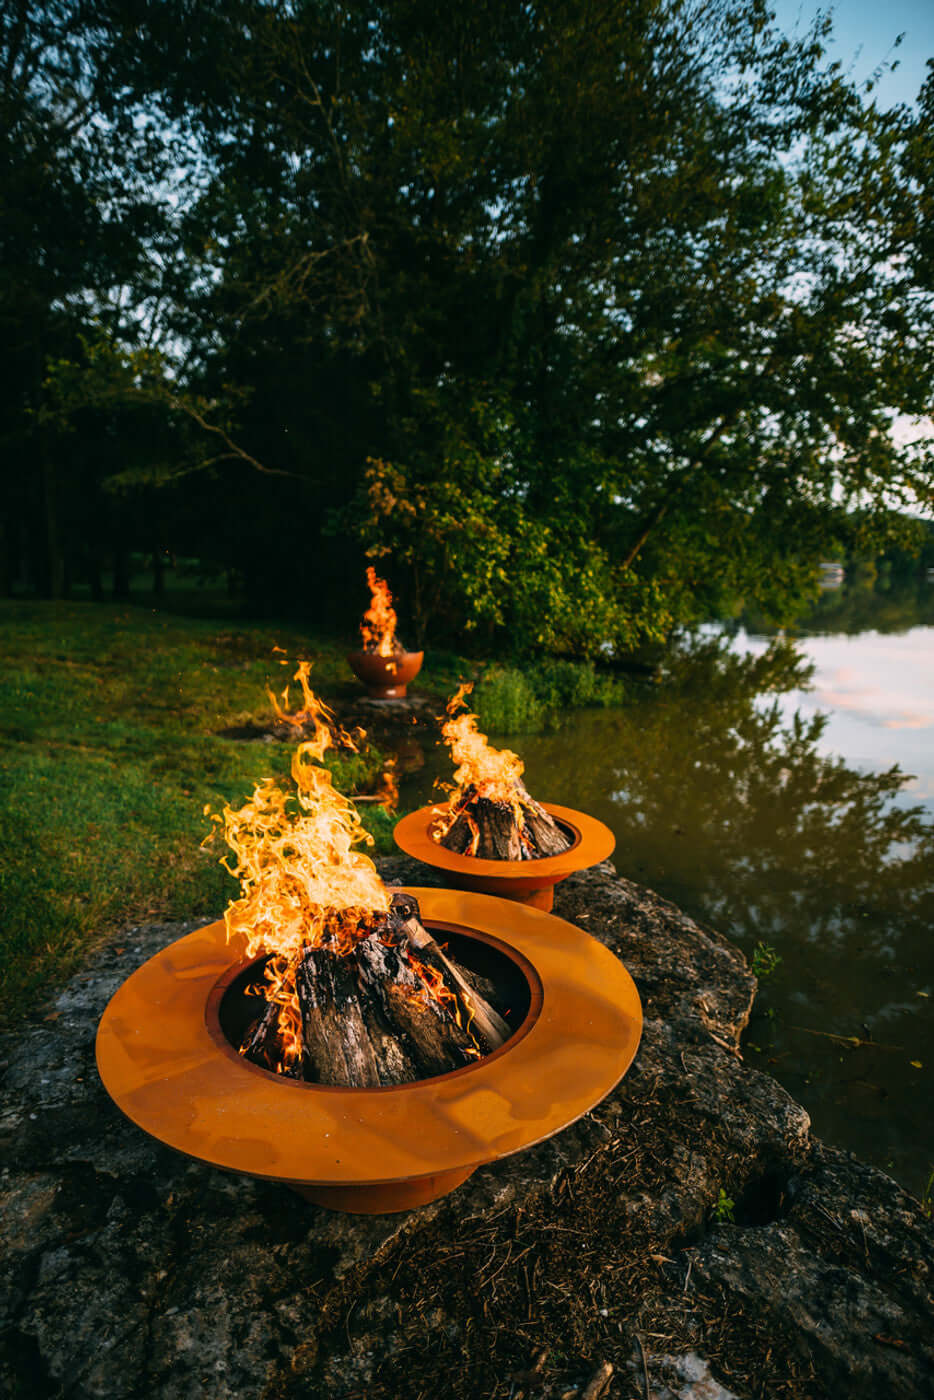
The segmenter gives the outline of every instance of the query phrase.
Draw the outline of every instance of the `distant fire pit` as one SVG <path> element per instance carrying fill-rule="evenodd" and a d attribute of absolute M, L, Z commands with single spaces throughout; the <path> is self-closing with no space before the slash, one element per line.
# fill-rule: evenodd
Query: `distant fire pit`
<path fill-rule="evenodd" d="M 364 684 L 371 699 L 387 700 L 406 698 L 408 685 L 421 669 L 424 652 L 406 652 L 396 635 L 397 616 L 392 606 L 392 596 L 384 579 L 378 579 L 373 568 L 367 568 L 367 582 L 371 592 L 371 604 L 364 617 L 361 629 L 364 645 L 363 650 L 347 654 L 347 661 L 354 673 Z"/>
<path fill-rule="evenodd" d="M 406 698 L 408 685 L 421 670 L 424 653 L 400 651 L 389 656 L 380 655 L 374 652 L 360 651 L 347 654 L 347 661 L 356 676 L 365 686 L 370 699 L 385 700 Z"/>
<path fill-rule="evenodd" d="M 477 1167 L 530 1146 L 569 1125 L 600 1101 L 629 1068 L 639 1043 L 643 1016 L 634 983 L 617 958 L 590 936 L 563 921 L 468 893 L 421 889 L 403 892 L 417 897 L 427 929 L 465 965 L 495 984 L 507 1008 L 511 1037 L 485 1058 L 452 1072 L 392 1087 L 350 1088 L 302 1082 L 266 1071 L 242 1056 L 235 1047 L 250 1014 L 243 988 L 255 977 L 257 958 L 247 958 L 245 937 L 228 943 L 224 922 L 209 925 L 172 944 L 138 969 L 115 994 L 104 1013 L 97 1036 L 97 1063 L 103 1083 L 119 1108 L 144 1131 L 183 1154 L 219 1168 L 287 1184 L 320 1205 L 353 1212 L 382 1213 L 409 1209 L 444 1195 L 465 1180 Z"/>

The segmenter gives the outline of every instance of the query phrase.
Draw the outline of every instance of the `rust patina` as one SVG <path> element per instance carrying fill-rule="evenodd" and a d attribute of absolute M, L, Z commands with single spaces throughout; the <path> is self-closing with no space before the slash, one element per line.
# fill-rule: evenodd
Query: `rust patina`
<path fill-rule="evenodd" d="M 572 838 L 571 847 L 557 855 L 533 860 L 519 861 L 480 859 L 452 851 L 433 839 L 430 831 L 438 807 L 424 807 L 403 817 L 394 828 L 394 840 L 402 851 L 423 863 L 443 871 L 448 880 L 462 889 L 496 895 L 547 911 L 553 908 L 553 887 L 575 872 L 596 865 L 609 858 L 615 847 L 615 838 L 611 830 L 600 821 L 584 813 L 554 804 L 542 803 L 543 807 Z"/>
<path fill-rule="evenodd" d="M 491 944 L 519 968 L 528 987 L 528 1011 L 512 1036 L 497 1052 L 459 1071 L 397 1087 L 368 1089 L 329 1087 L 287 1080 L 256 1067 L 239 1055 L 221 1028 L 220 1010 L 226 990 L 247 966 L 243 947 L 227 941 L 223 922 L 214 923 L 171 944 L 137 970 L 112 997 L 99 1026 L 96 1050 L 100 1077 L 117 1106 L 140 1128 L 179 1152 L 219 1168 L 287 1184 L 321 1205 L 367 1214 L 406 1210 L 451 1191 L 479 1166 L 540 1142 L 582 1116 L 608 1093 L 632 1063 L 641 1035 L 642 1008 L 632 979 L 615 956 L 580 929 L 534 909 L 465 892 L 415 888 L 424 921 L 443 940 L 447 930 Z"/>

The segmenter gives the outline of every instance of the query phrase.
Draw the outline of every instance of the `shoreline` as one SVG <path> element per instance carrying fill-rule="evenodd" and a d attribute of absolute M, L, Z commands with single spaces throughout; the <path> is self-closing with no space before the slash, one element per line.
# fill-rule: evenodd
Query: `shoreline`
<path fill-rule="evenodd" d="M 0 1375 L 13 1395 L 91 1400 L 330 1397 L 399 1400 L 421 1396 L 559 1397 L 610 1396 L 685 1396 L 916 1397 L 934 1380 L 929 1291 L 934 1273 L 934 1229 L 916 1200 L 883 1173 L 811 1138 L 807 1113 L 769 1076 L 744 1065 L 737 1048 L 755 997 L 755 980 L 735 946 L 604 864 L 558 886 L 555 913 L 581 925 L 620 956 L 638 984 L 646 1023 L 634 1067 L 595 1111 L 540 1146 L 481 1169 L 452 1195 L 406 1215 L 367 1218 L 329 1214 L 275 1185 L 225 1175 L 176 1156 L 139 1132 L 112 1107 L 93 1070 L 93 1040 L 99 1015 L 115 987 L 155 949 L 204 921 L 141 926 L 110 939 L 57 996 L 53 1010 L 3 1038 L 3 1301 Z M 397 883 L 437 884 L 423 866 L 390 856 L 377 862 L 384 877 Z"/>

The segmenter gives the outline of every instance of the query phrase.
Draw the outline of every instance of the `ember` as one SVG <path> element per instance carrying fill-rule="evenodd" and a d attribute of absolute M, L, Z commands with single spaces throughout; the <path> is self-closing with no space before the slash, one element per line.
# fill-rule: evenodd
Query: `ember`
<path fill-rule="evenodd" d="M 536 860 L 566 851 L 572 841 L 542 806 L 529 794 L 521 780 L 524 764 L 518 755 L 508 750 L 495 750 L 477 728 L 477 716 L 467 711 L 466 698 L 473 686 L 462 685 L 447 706 L 448 719 L 441 729 L 445 742 L 450 746 L 455 767 L 453 794 L 444 808 L 437 809 L 430 833 L 434 841 L 459 854 L 508 861 Z"/>
<path fill-rule="evenodd" d="M 398 1084 L 456 1069 L 496 1048 L 510 1033 L 504 1020 L 479 991 L 471 974 L 448 958 L 420 922 L 418 905 L 412 896 L 391 895 L 359 845 L 372 842 L 351 802 L 337 791 L 321 759 L 334 742 L 330 713 L 309 688 L 307 662 L 298 672 L 304 696 L 303 721 L 313 736 L 298 745 L 291 766 L 294 792 L 267 778 L 238 811 L 228 807 L 216 818 L 235 857 L 222 862 L 241 883 L 241 894 L 224 913 L 228 937 L 245 936 L 247 957 L 264 958 L 262 981 L 247 989 L 262 1003 L 238 1048 L 255 1063 L 278 1074 L 319 1083 L 364 1086 Z"/>

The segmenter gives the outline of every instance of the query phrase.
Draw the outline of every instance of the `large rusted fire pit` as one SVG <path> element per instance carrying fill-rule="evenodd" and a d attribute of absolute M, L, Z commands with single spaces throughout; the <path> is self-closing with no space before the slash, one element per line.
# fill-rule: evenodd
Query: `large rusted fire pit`
<path fill-rule="evenodd" d="M 412 681 L 421 669 L 424 652 L 399 652 L 386 656 L 376 652 L 363 650 L 347 654 L 347 661 L 353 671 L 366 687 L 368 696 L 373 699 L 393 699 L 406 697 L 408 684 Z"/>
<path fill-rule="evenodd" d="M 450 850 L 433 837 L 432 829 L 437 817 L 437 807 L 424 807 L 403 817 L 396 825 L 393 835 L 397 846 L 408 855 L 443 872 L 446 878 L 458 888 L 495 895 L 548 911 L 553 908 L 553 887 L 578 870 L 589 868 L 609 858 L 615 848 L 615 837 L 607 826 L 587 814 L 555 804 L 541 803 L 544 808 L 572 840 L 569 848 L 557 855 L 531 860 L 496 860 L 479 858 Z"/>
<path fill-rule="evenodd" d="M 139 968 L 113 996 L 100 1023 L 96 1046 L 99 1075 L 117 1106 L 139 1127 L 175 1150 L 221 1169 L 285 1183 L 320 1205 L 357 1213 L 402 1211 L 445 1195 L 480 1166 L 539 1142 L 574 1121 L 599 1102 L 629 1068 L 641 1037 L 642 1008 L 632 979 L 614 955 L 576 927 L 533 910 L 465 892 L 415 889 L 426 925 L 462 959 L 498 982 L 508 996 L 513 1034 L 498 1050 L 466 1068 L 394 1088 L 338 1088 L 285 1079 L 249 1063 L 235 1049 L 243 1015 L 241 991 L 256 966 L 216 922 L 175 942 Z"/>

